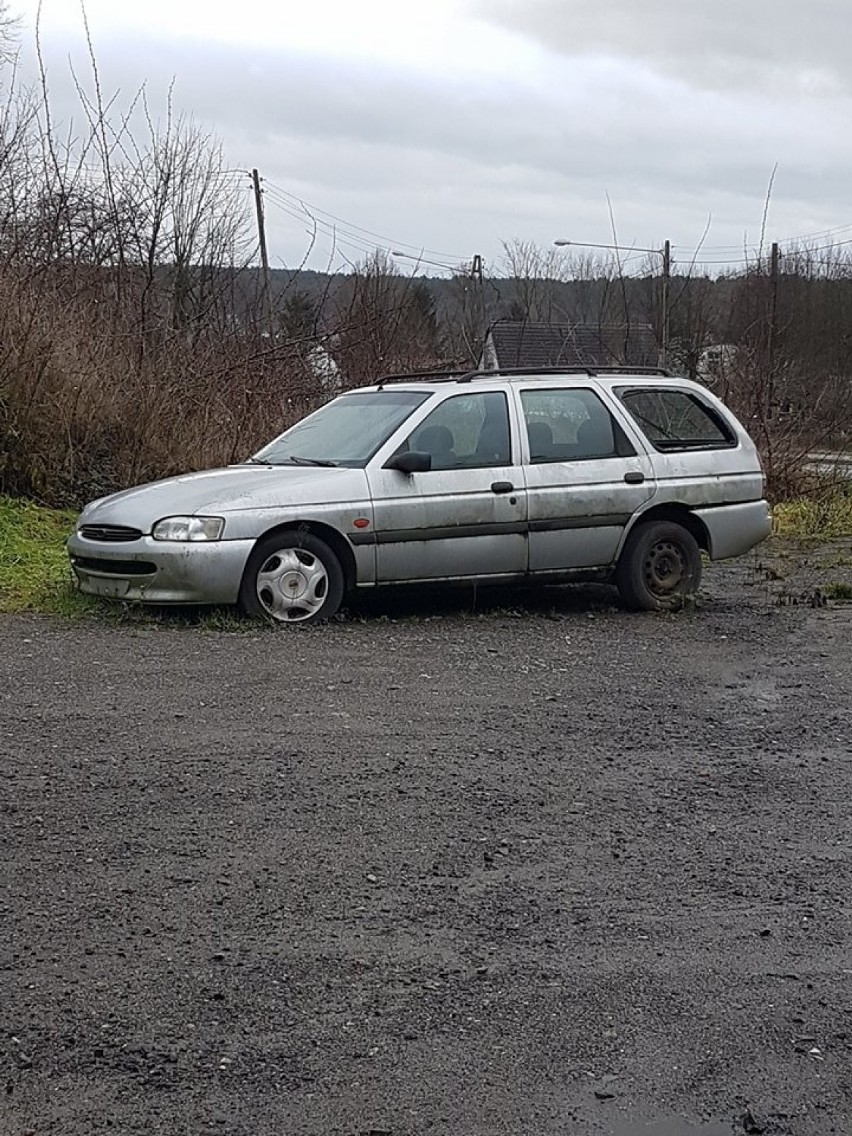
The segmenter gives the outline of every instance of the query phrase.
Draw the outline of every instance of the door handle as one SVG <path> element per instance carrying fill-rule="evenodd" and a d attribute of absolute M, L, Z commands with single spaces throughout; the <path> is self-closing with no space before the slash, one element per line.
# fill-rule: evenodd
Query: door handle
<path fill-rule="evenodd" d="M 642 484 L 645 480 L 645 475 L 640 471 L 629 471 L 624 476 L 624 482 L 628 484 Z"/>
<path fill-rule="evenodd" d="M 512 492 L 514 488 L 513 484 L 508 481 L 497 481 L 491 484 L 491 490 L 496 494 L 503 494 Z"/>

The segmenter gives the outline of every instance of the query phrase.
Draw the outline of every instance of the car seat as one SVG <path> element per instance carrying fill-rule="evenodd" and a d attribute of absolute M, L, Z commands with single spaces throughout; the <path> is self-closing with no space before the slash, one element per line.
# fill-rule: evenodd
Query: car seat
<path fill-rule="evenodd" d="M 577 436 L 577 444 L 581 453 L 577 456 L 586 457 L 614 456 L 615 451 L 612 424 L 608 418 L 601 415 L 596 415 L 585 420 L 578 429 Z"/>
<path fill-rule="evenodd" d="M 506 411 L 505 401 L 501 396 L 497 396 L 498 400 L 497 405 L 486 400 L 486 414 L 478 439 L 475 454 L 477 462 L 483 466 L 496 465 L 508 465 L 511 460 L 511 450 L 508 418 Z"/>
<path fill-rule="evenodd" d="M 546 460 L 551 456 L 553 449 L 553 434 L 550 426 L 543 422 L 532 422 L 527 424 L 527 429 L 531 459 L 533 462 Z"/>
<path fill-rule="evenodd" d="M 416 450 L 429 453 L 432 458 L 432 469 L 445 469 L 450 468 L 456 464 L 457 460 L 454 450 L 454 436 L 448 427 L 440 425 L 432 425 L 424 428 L 416 437 Z"/>

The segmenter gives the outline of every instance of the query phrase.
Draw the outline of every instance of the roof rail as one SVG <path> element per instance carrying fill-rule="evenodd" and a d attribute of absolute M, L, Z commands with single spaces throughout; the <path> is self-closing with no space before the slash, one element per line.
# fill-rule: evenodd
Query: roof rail
<path fill-rule="evenodd" d="M 375 385 L 380 389 L 388 383 L 396 383 L 426 381 L 467 383 L 475 379 L 492 379 L 507 376 L 546 377 L 567 374 L 582 374 L 593 377 L 599 374 L 654 375 L 671 377 L 671 372 L 665 368 L 648 366 L 604 365 L 535 366 L 503 368 L 492 370 L 466 370 L 459 368 L 450 370 L 418 371 L 386 375 L 375 381 Z"/>
<path fill-rule="evenodd" d="M 531 377 L 567 374 L 586 374 L 593 377 L 599 374 L 623 374 L 671 376 L 671 372 L 662 367 L 595 364 L 587 365 L 539 366 L 500 368 L 493 370 L 474 370 L 460 375 L 457 381 L 466 382 L 480 378 L 498 378 L 502 376 L 526 376 Z"/>
<path fill-rule="evenodd" d="M 452 370 L 414 371 L 406 373 L 401 373 L 386 375 L 375 381 L 375 385 L 381 387 L 387 383 L 413 381 L 453 381 L 465 373 L 463 368 L 457 368 Z"/>

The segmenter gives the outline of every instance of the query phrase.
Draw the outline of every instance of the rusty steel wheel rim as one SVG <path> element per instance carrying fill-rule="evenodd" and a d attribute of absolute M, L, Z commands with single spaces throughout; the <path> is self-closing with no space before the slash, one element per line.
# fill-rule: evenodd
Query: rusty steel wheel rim
<path fill-rule="evenodd" d="M 676 541 L 662 540 L 650 546 L 644 561 L 644 580 L 650 592 L 659 597 L 668 597 L 677 592 L 687 578 L 688 573 L 686 557 L 683 550 Z"/>

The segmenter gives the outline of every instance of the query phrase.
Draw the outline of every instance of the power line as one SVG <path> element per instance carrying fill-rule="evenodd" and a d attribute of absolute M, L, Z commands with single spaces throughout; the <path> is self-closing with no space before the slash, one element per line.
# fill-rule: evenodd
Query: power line
<path fill-rule="evenodd" d="M 462 262 L 471 258 L 467 256 L 459 256 L 455 254 L 436 250 L 416 244 L 391 238 L 385 235 L 348 221 L 332 213 L 317 206 L 271 182 L 265 182 L 267 190 L 271 195 L 277 195 L 313 215 L 329 218 L 339 226 L 377 239 L 383 247 L 408 249 L 415 253 L 428 254 L 443 261 Z"/>
<path fill-rule="evenodd" d="M 814 240 L 821 240 L 838 233 L 849 232 L 852 228 L 852 224 L 846 224 L 823 230 L 799 235 L 780 238 L 776 243 L 780 245 L 787 245 Z M 720 253 L 730 251 L 742 251 L 743 243 L 736 244 L 720 245 L 709 245 L 703 246 L 709 253 Z M 691 249 L 693 246 L 683 245 L 676 245 L 677 250 Z"/>
<path fill-rule="evenodd" d="M 313 235 L 318 231 L 324 235 L 332 237 L 336 243 L 348 245 L 361 253 L 374 253 L 379 246 L 353 233 L 319 217 L 315 216 L 306 209 L 299 209 L 273 192 L 266 190 L 266 194 L 270 203 L 282 212 L 301 223 L 305 228 L 306 234 Z"/>
<path fill-rule="evenodd" d="M 345 232 L 341 232 L 328 222 L 313 217 L 309 214 L 300 212 L 282 203 L 273 196 L 269 196 L 268 200 L 277 209 L 305 226 L 305 232 L 309 235 L 314 235 L 314 230 L 319 230 L 326 236 L 333 238 L 336 244 L 341 244 L 352 248 L 361 253 L 369 254 L 376 251 L 377 246 L 365 242 Z"/>
<path fill-rule="evenodd" d="M 264 181 L 264 191 L 271 203 L 284 213 L 303 224 L 309 224 L 305 232 L 312 236 L 318 231 L 331 238 L 334 243 L 362 255 L 384 252 L 393 253 L 394 249 L 413 250 L 399 254 L 415 262 L 436 267 L 448 272 L 454 272 L 471 258 L 437 251 L 409 242 L 396 240 L 353 222 L 348 222 L 334 213 L 317 206 L 271 182 Z M 728 257 L 711 256 L 705 259 L 689 245 L 674 245 L 679 250 L 690 249 L 692 260 L 696 267 L 740 268 L 752 266 L 763 259 L 762 254 L 743 252 L 743 245 L 703 246 L 709 254 L 736 249 L 741 255 Z M 789 244 L 852 230 L 852 225 L 844 225 L 809 234 L 786 238 L 776 244 Z M 830 250 L 852 244 L 852 237 L 804 250 L 805 254 Z M 247 171 L 232 170 L 228 173 L 247 175 Z M 782 259 L 797 254 L 781 252 Z"/>
<path fill-rule="evenodd" d="M 268 199 L 272 205 L 294 219 L 305 225 L 305 232 L 312 236 L 316 230 L 333 241 L 335 246 L 341 245 L 363 255 L 372 255 L 378 252 L 392 255 L 398 255 L 417 264 L 428 265 L 450 273 L 458 271 L 459 263 L 451 264 L 429 258 L 423 255 L 421 249 L 416 253 L 399 253 L 389 247 L 389 243 L 378 244 L 367 240 L 358 234 L 362 232 L 370 233 L 359 226 L 352 226 L 358 233 L 313 214 L 304 203 L 301 209 L 292 204 L 289 199 L 284 198 L 274 190 L 268 193 Z M 326 212 L 325 216 L 332 216 Z"/>
<path fill-rule="evenodd" d="M 313 237 L 316 231 L 320 231 L 324 237 L 330 238 L 335 249 L 341 248 L 359 256 L 369 256 L 374 254 L 378 251 L 385 251 L 378 246 L 359 241 L 339 231 L 327 222 L 300 213 L 282 204 L 270 195 L 269 200 L 272 205 L 304 226 L 304 231 L 308 237 Z M 315 229 L 305 222 L 315 223 Z M 344 254 L 343 259 L 350 263 Z"/>

